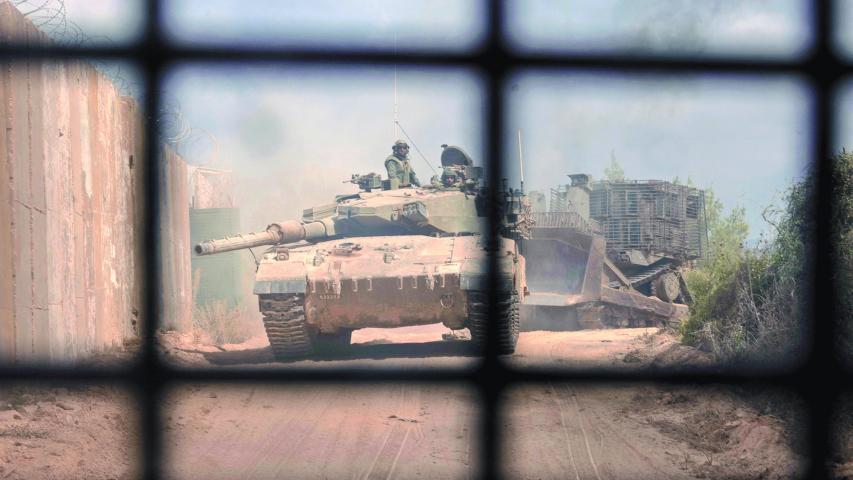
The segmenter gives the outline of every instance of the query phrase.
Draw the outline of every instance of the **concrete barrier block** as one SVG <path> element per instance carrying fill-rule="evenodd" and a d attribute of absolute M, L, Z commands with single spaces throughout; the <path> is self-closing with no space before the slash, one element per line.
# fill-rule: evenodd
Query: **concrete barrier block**
<path fill-rule="evenodd" d="M 15 306 L 23 308 L 29 308 L 33 305 L 32 282 L 32 266 L 31 225 L 30 210 L 27 206 L 16 202 L 13 206 L 14 223 L 12 232 L 13 238 L 13 255 L 15 294 Z"/>
<path fill-rule="evenodd" d="M 142 306 L 142 274 L 148 252 L 139 244 L 143 209 L 142 180 L 144 169 L 143 152 L 144 135 L 139 109 L 131 99 L 121 97 L 112 83 L 86 62 L 30 61 L 0 67 L 0 250 L 0 359 L 63 361 L 118 344 L 135 333 L 132 320 L 144 321 Z M 180 329 L 190 329 L 191 278 L 189 264 L 188 205 L 185 163 L 172 152 L 164 192 L 164 270 L 170 287 L 167 302 L 171 322 Z M 0 42 L 16 37 L 32 43 L 48 42 L 47 38 L 6 3 L 0 2 Z"/>
<path fill-rule="evenodd" d="M 30 362 L 34 359 L 33 340 L 33 329 L 32 331 L 33 316 L 32 307 L 24 305 L 15 305 L 15 346 L 16 362 Z"/>
<path fill-rule="evenodd" d="M 49 267 L 49 259 L 47 245 L 47 215 L 42 211 L 34 209 L 30 209 L 31 215 L 31 246 L 32 250 L 31 254 L 32 276 L 31 288 L 32 292 L 32 305 L 37 308 L 46 309 L 48 304 L 48 269 L 55 270 L 51 264 Z"/>
<path fill-rule="evenodd" d="M 0 2 L 0 43 L 18 43 L 25 44 L 27 40 L 27 31 L 21 28 L 25 21 L 23 15 L 8 2 Z"/>
<path fill-rule="evenodd" d="M 63 308 L 65 306 L 62 303 L 49 305 L 48 310 L 49 351 L 51 352 L 51 358 L 55 363 L 74 358 L 74 352 L 67 339 L 68 335 L 74 330 L 68 330 L 66 322 L 66 313 Z"/>
<path fill-rule="evenodd" d="M 30 133 L 28 128 L 29 122 L 29 93 L 28 70 L 26 64 L 21 62 L 14 62 L 9 71 L 9 93 L 10 97 L 8 133 L 7 137 L 11 168 L 10 176 L 13 180 L 13 192 L 15 199 L 26 204 L 30 203 Z"/>
<path fill-rule="evenodd" d="M 34 208 L 42 211 L 46 210 L 45 185 L 45 142 L 50 140 L 46 135 L 45 113 L 43 107 L 43 100 L 48 93 L 44 87 L 43 61 L 31 60 L 28 64 L 28 77 L 29 99 L 28 105 L 29 121 L 29 138 L 30 146 L 29 151 L 30 185 L 31 189 L 29 203 Z M 28 37 L 38 39 L 38 31 L 29 23 L 28 28 L 29 32 Z"/>
<path fill-rule="evenodd" d="M 33 316 L 33 354 L 32 361 L 40 363 L 47 363 L 53 360 L 62 360 L 62 357 L 54 357 L 51 351 L 49 312 L 47 308 L 33 308 L 32 312 Z"/>
<path fill-rule="evenodd" d="M 9 362 L 14 360 L 15 356 L 14 295 L 14 269 L 12 228 L 13 218 L 13 198 L 10 178 L 11 170 L 7 132 L 9 125 L 9 113 L 7 109 L 10 99 L 10 94 L 8 86 L 10 63 L 0 63 L 0 362 Z M 0 19 L 0 33 L 3 28 L 3 20 Z M 1 18 L 4 10 L 0 9 Z"/>
<path fill-rule="evenodd" d="M 69 94 L 66 70 L 67 62 L 44 62 L 45 91 L 51 93 L 42 97 L 42 102 L 44 114 L 44 140 L 43 144 L 45 161 L 45 192 L 47 208 L 59 211 L 63 211 L 72 205 L 73 201 L 70 189 L 71 182 L 69 171 L 70 150 L 69 119 Z"/>
<path fill-rule="evenodd" d="M 0 362 L 5 363 L 12 363 L 16 359 L 15 330 L 15 320 L 14 316 L 15 312 L 11 303 L 0 306 Z"/>
<path fill-rule="evenodd" d="M 61 304 L 66 293 L 63 288 L 66 276 L 73 276 L 73 265 L 74 245 L 72 240 L 70 246 L 63 241 L 67 234 L 61 230 L 68 227 L 63 211 L 49 209 L 46 215 L 46 223 L 51 226 L 51 234 L 46 236 L 47 262 L 50 266 L 47 273 L 47 305 L 57 305 Z"/>
<path fill-rule="evenodd" d="M 87 234 L 86 221 L 82 214 L 75 214 L 74 219 L 74 312 L 75 335 L 77 348 L 82 351 L 86 351 L 87 347 L 89 308 L 89 259 L 87 253 Z"/>

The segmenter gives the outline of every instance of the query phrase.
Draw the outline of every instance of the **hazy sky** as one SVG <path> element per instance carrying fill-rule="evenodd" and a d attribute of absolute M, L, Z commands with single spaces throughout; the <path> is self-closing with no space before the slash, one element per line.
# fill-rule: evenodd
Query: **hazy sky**
<path fill-rule="evenodd" d="M 836 20 L 835 38 L 836 42 L 843 54 L 849 57 L 853 56 L 853 28 L 850 27 L 853 26 L 853 0 L 835 0 L 836 10 L 835 22 Z"/>
<path fill-rule="evenodd" d="M 362 0 L 358 2 L 334 0 L 255 0 L 239 2 L 232 0 L 167 0 L 165 15 L 165 30 L 179 41 L 208 44 L 237 43 L 258 47 L 273 45 L 346 46 L 351 47 L 392 49 L 396 42 L 399 49 L 428 46 L 437 49 L 457 50 L 471 47 L 483 39 L 485 20 L 483 0 Z"/>
<path fill-rule="evenodd" d="M 787 55 L 799 53 L 810 44 L 812 37 L 810 29 L 811 13 L 809 0 L 508 0 L 509 36 L 517 45 L 530 50 L 563 50 L 583 52 L 623 50 L 631 51 L 750 55 Z"/>
<path fill-rule="evenodd" d="M 143 27 L 142 14 L 143 0 L 60 0 L 64 2 L 67 19 L 76 24 L 89 36 L 93 37 L 93 43 L 114 43 L 119 44 L 134 40 L 139 36 Z M 48 1 L 48 6 L 52 8 L 60 4 L 59 0 L 28 0 L 29 4 L 42 4 Z"/>
<path fill-rule="evenodd" d="M 584 52 L 614 50 L 724 54 L 753 54 L 784 55 L 800 52 L 812 42 L 810 1 L 806 0 L 506 0 L 509 40 L 522 48 L 568 50 Z M 399 48 L 426 47 L 454 50 L 469 48 L 482 40 L 485 31 L 484 0 L 367 0 L 355 1 L 327 0 L 164 0 L 164 30 L 178 41 L 209 44 L 235 42 L 250 46 L 285 45 L 335 46 L 344 43 L 350 47 L 389 48 L 396 42 Z M 104 35 L 119 43 L 132 38 L 139 33 L 142 0 L 64 0 L 68 18 L 81 26 L 90 35 Z M 853 0 L 838 0 L 840 23 L 853 24 Z M 840 39 L 853 51 L 853 28 L 839 28 Z M 61 0 L 28 0 L 31 4 L 48 1 L 58 5 Z"/>
<path fill-rule="evenodd" d="M 845 147 L 847 151 L 853 150 L 853 82 L 847 81 L 839 90 L 837 97 L 837 110 L 835 138 L 835 149 L 838 150 Z"/>
<path fill-rule="evenodd" d="M 170 101 L 177 103 L 194 128 L 201 129 L 213 136 L 199 135 L 185 156 L 212 166 L 234 170 L 241 187 L 238 196 L 245 213 L 244 218 L 247 228 L 265 227 L 269 222 L 300 216 L 304 208 L 333 201 L 335 194 L 357 192 L 356 185 L 341 183 L 353 173 L 384 172 L 383 162 L 394 140 L 394 67 L 311 68 L 235 65 L 213 67 L 201 65 L 176 70 L 164 85 Z M 477 79 L 469 72 L 446 70 L 409 70 L 400 68 L 398 72 L 399 121 L 431 163 L 438 166 L 442 143 L 460 145 L 478 160 L 482 160 L 482 90 Z M 429 180 L 432 173 L 426 162 L 412 149 L 413 165 L 422 179 Z"/>
<path fill-rule="evenodd" d="M 760 214 L 764 207 L 779 200 L 786 187 L 804 174 L 809 159 L 811 130 L 809 126 L 810 96 L 805 88 L 792 79 L 783 77 L 684 76 L 672 77 L 606 74 L 527 74 L 515 78 L 509 96 L 511 132 L 522 128 L 525 163 L 526 185 L 533 189 L 547 190 L 558 178 L 566 183 L 568 173 L 588 173 L 600 178 L 606 166 L 614 156 L 630 179 L 692 179 L 697 187 L 712 187 L 727 207 L 737 205 L 746 206 L 753 239 L 765 228 Z M 508 152 L 516 151 L 516 139 L 508 135 Z M 518 161 L 508 164 L 510 177 L 515 177 Z"/>
<path fill-rule="evenodd" d="M 746 205 L 754 237 L 766 228 L 759 215 L 795 179 L 801 177 L 808 162 L 810 93 L 796 79 L 775 77 L 625 77 L 604 72 L 593 75 L 575 72 L 539 75 L 529 72 L 517 75 L 507 96 L 510 112 L 507 135 L 510 168 L 516 164 L 515 130 L 523 129 L 528 188 L 546 189 L 576 171 L 600 175 L 613 154 L 631 178 L 692 178 L 698 187 L 713 187 L 726 206 Z M 234 169 L 249 183 L 242 187 L 246 203 L 262 197 L 277 204 L 272 211 L 245 203 L 250 226 L 263 222 L 257 215 L 274 211 L 289 216 L 353 186 L 337 183 L 352 172 L 380 171 L 393 139 L 393 68 L 381 67 L 337 69 L 261 68 L 234 65 L 214 70 L 185 68 L 171 76 L 164 91 L 195 130 L 194 141 L 183 146 L 189 160 Z M 509 39 L 521 48 L 586 51 L 650 51 L 655 53 L 796 55 L 811 44 L 809 1 L 801 0 L 508 0 Z M 387 48 L 397 38 L 398 47 L 469 48 L 483 37 L 482 2 L 374 0 L 356 3 L 293 1 L 166 0 L 166 28 L 177 40 L 212 44 L 235 41 L 250 45 L 294 45 Z M 426 155 L 436 164 L 442 142 L 460 144 L 482 163 L 482 95 L 478 79 L 464 72 L 399 70 L 400 120 Z M 118 5 L 134 4 L 135 0 L 66 0 L 70 18 L 82 25 L 87 14 L 113 32 L 121 22 L 132 22 Z M 844 0 L 841 19 L 853 24 L 852 0 Z M 853 123 L 845 116 L 838 143 L 853 142 L 845 136 Z M 429 177 L 429 168 L 412 152 L 419 175 Z M 843 103 L 853 112 L 853 95 L 845 95 Z"/>

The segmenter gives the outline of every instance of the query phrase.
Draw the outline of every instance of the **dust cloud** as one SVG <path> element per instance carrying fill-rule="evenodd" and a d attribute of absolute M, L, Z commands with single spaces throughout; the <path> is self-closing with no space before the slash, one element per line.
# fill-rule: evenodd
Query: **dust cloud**
<path fill-rule="evenodd" d="M 396 138 L 406 137 L 394 128 L 395 70 L 393 66 L 296 68 L 232 65 L 213 67 L 200 65 L 178 69 L 166 81 L 166 95 L 171 104 L 176 105 L 192 129 L 207 132 L 206 140 L 175 146 L 190 163 L 234 171 L 243 230 L 263 230 L 270 222 L 301 217 L 304 208 L 333 202 L 335 195 L 354 193 L 358 187 L 345 182 L 353 173 L 384 172 L 384 162 Z M 482 126 L 483 96 L 480 83 L 472 73 L 463 70 L 413 69 L 397 68 L 398 121 L 434 167 L 438 165 L 441 143 L 461 145 L 478 163 L 482 163 Z M 434 172 L 413 147 L 410 156 L 420 179 L 428 181 Z"/>

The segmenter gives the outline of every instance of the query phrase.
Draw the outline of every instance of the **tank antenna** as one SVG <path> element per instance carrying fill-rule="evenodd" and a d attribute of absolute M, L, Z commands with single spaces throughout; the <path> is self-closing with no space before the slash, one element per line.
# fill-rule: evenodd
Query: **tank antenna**
<path fill-rule="evenodd" d="M 395 120 L 395 125 L 399 127 L 403 134 L 409 141 L 417 152 L 429 167 L 435 175 L 437 172 L 433 166 L 421 151 L 399 122 Z"/>
<path fill-rule="evenodd" d="M 518 153 L 520 168 L 520 189 L 522 194 L 524 194 L 524 168 L 522 148 L 522 132 L 519 128 L 517 132 L 518 138 Z"/>
<path fill-rule="evenodd" d="M 397 82 L 398 84 L 397 65 L 395 61 L 394 68 L 394 108 L 393 112 L 394 126 L 394 137 L 395 139 L 399 137 L 398 128 L 398 103 Z M 394 37 L 394 56 L 396 59 L 397 51 L 397 34 L 395 30 Z"/>
<path fill-rule="evenodd" d="M 393 113 L 394 121 L 394 137 L 395 139 L 399 138 L 399 131 L 402 131 L 405 136 L 409 141 L 418 153 L 427 164 L 434 174 L 437 174 L 436 170 L 417 146 L 399 122 L 398 113 L 398 98 L 397 87 L 398 83 L 397 66 L 395 61 L 394 68 L 394 109 Z M 394 53 L 395 59 L 397 54 L 397 34 L 395 30 L 394 35 Z"/>

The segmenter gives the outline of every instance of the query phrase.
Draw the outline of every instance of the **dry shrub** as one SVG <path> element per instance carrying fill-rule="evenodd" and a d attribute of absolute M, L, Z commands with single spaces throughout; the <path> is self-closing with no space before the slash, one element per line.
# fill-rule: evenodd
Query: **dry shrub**
<path fill-rule="evenodd" d="M 719 359 L 726 361 L 782 361 L 791 360 L 802 339 L 802 300 L 797 291 L 798 282 L 782 281 L 770 277 L 769 272 L 762 272 L 757 275 L 763 284 L 760 289 L 756 287 L 750 267 L 751 260 L 745 260 L 740 270 L 725 288 L 717 290 L 712 300 L 715 306 L 710 314 L 694 311 L 690 321 L 686 322 L 683 332 L 693 345 L 712 353 Z"/>
<path fill-rule="evenodd" d="M 709 225 L 709 257 L 699 262 L 699 268 L 685 276 L 694 300 L 690 308 L 690 317 L 682 326 L 682 337 L 684 342 L 711 352 L 721 361 L 784 363 L 794 360 L 798 351 L 803 345 L 804 327 L 811 298 L 811 248 L 814 238 L 814 182 L 811 176 L 789 188 L 783 207 L 765 209 L 765 219 L 774 227 L 772 235 L 752 247 L 745 246 L 748 231 L 743 208 L 735 209 L 726 218 L 719 214 L 722 205 L 712 203 Z"/>
<path fill-rule="evenodd" d="M 225 301 L 215 301 L 193 308 L 193 334 L 195 342 L 217 345 L 231 344 L 244 342 L 260 333 L 261 322 L 258 311 L 242 303 L 232 307 Z"/>

